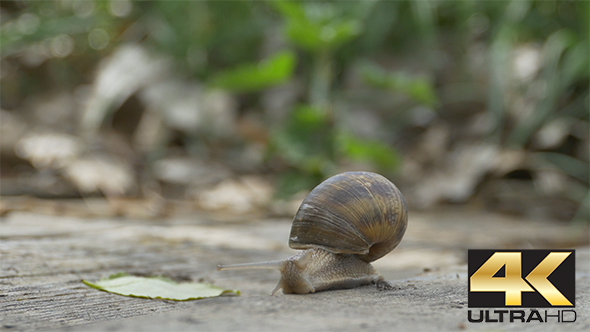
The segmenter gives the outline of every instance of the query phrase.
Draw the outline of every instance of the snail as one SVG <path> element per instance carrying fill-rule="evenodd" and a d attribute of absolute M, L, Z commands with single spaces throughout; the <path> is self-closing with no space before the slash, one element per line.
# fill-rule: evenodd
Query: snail
<path fill-rule="evenodd" d="M 218 270 L 237 269 L 275 269 L 281 271 L 281 278 L 272 295 L 282 289 L 284 294 L 303 294 L 332 289 L 352 288 L 375 283 L 379 289 L 391 289 L 391 287 L 370 263 L 392 251 L 400 242 L 406 230 L 408 213 L 403 196 L 394 184 L 379 174 L 368 172 L 347 172 L 330 177 L 313 189 L 301 204 L 293 220 L 289 241 L 289 246 L 293 249 L 304 250 L 288 259 L 266 262 L 225 265 L 218 265 Z"/>

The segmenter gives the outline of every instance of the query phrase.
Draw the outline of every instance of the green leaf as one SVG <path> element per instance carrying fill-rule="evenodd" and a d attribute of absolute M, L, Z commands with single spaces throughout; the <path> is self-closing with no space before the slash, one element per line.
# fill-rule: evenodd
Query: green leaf
<path fill-rule="evenodd" d="M 273 1 L 269 3 L 284 17 L 286 22 L 285 29 L 286 36 L 296 45 L 308 51 L 313 52 L 328 50 L 332 50 L 350 41 L 361 34 L 362 28 L 361 20 L 353 17 L 341 11 L 340 4 L 335 4 L 319 2 Z"/>
<path fill-rule="evenodd" d="M 89 287 L 124 296 L 181 301 L 193 300 L 220 296 L 223 295 L 239 295 L 239 291 L 235 290 L 228 290 L 208 284 L 202 283 L 178 283 L 165 277 L 141 277 L 131 276 L 125 273 L 118 273 L 102 279 L 95 283 L 92 283 L 86 280 L 81 281 Z"/>
<path fill-rule="evenodd" d="M 400 158 L 397 152 L 387 145 L 379 141 L 373 140 L 365 140 L 349 135 L 343 134 L 338 137 L 337 142 L 342 153 L 349 158 L 353 160 L 364 161 L 368 161 L 375 165 L 383 171 L 391 171 L 399 166 L 400 162 Z"/>
<path fill-rule="evenodd" d="M 259 91 L 269 87 L 278 85 L 287 81 L 291 78 L 296 62 L 296 57 L 294 53 L 290 51 L 281 51 L 262 61 L 256 64 L 248 64 L 216 74 L 212 79 L 210 84 L 214 87 L 220 88 L 235 92 L 250 92 Z"/>
<path fill-rule="evenodd" d="M 435 106 L 438 102 L 434 89 L 426 79 L 417 77 L 411 77 L 403 73 L 397 72 L 389 72 L 373 64 L 367 62 L 363 62 L 358 67 L 364 81 L 371 86 L 380 89 L 397 91 L 406 94 L 419 103 L 429 106 Z"/>
<path fill-rule="evenodd" d="M 347 20 L 340 22 L 334 22 L 324 25 L 320 25 L 304 20 L 290 20 L 286 27 L 286 33 L 290 40 L 300 47 L 311 52 L 329 49 L 334 49 L 350 41 L 355 37 L 359 35 L 361 31 L 361 25 L 359 21 L 355 20 Z"/>

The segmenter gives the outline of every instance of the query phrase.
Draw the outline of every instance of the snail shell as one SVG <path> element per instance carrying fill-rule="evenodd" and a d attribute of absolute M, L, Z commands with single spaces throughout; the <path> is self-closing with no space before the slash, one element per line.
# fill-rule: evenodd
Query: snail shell
<path fill-rule="evenodd" d="M 313 189 L 303 201 L 294 218 L 289 240 L 289 246 L 294 249 L 306 249 L 318 247 L 333 253 L 356 254 L 361 259 L 367 262 L 375 261 L 393 250 L 400 242 L 406 230 L 408 213 L 403 196 L 394 184 L 379 174 L 367 172 L 348 172 L 336 175 L 326 180 Z"/>

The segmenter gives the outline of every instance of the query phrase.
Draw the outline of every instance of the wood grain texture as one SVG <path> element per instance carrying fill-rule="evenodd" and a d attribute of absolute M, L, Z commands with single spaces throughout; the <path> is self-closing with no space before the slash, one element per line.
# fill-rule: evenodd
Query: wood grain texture
<path fill-rule="evenodd" d="M 344 306 L 359 300 L 363 293 L 374 294 L 369 289 L 346 292 L 327 292 L 308 297 L 269 296 L 279 277 L 276 271 L 216 271 L 216 265 L 280 259 L 295 253 L 287 245 L 291 221 L 287 219 L 267 220 L 244 219 L 240 222 L 219 222 L 200 216 L 180 217 L 163 220 L 135 220 L 120 218 L 81 218 L 14 212 L 0 218 L 0 331 L 32 331 L 58 329 L 84 330 L 83 324 L 93 324 L 95 330 L 109 329 L 124 318 L 194 310 L 198 310 L 199 321 L 210 329 L 232 330 L 241 320 L 254 322 L 266 319 L 268 314 L 248 312 L 253 302 L 265 308 L 273 304 L 290 303 L 273 309 L 274 320 L 267 327 L 280 327 L 281 315 L 290 315 L 289 308 L 294 300 L 304 318 L 315 313 L 315 309 L 306 309 L 305 302 L 321 299 L 327 303 L 340 303 Z M 437 212 L 433 213 L 411 213 L 407 233 L 399 247 L 392 253 L 373 263 L 378 271 L 395 284 L 422 283 L 424 289 L 415 290 L 403 288 L 404 295 L 414 297 L 426 292 L 437 274 L 454 276 L 465 269 L 466 248 L 540 248 L 575 247 L 588 242 L 588 230 L 574 230 L 566 224 L 512 219 L 502 216 L 468 212 L 464 213 Z M 178 281 L 207 281 L 223 287 L 239 289 L 244 296 L 232 299 L 224 298 L 184 302 L 132 298 L 106 293 L 81 284 L 82 279 L 93 281 L 117 272 L 126 272 L 137 275 L 163 275 Z M 145 318 L 133 322 L 135 330 L 158 330 L 155 320 Z M 454 296 L 459 299 L 465 295 L 462 285 Z M 449 285 L 449 292 L 454 292 L 452 285 L 465 283 L 461 280 Z M 192 330 L 191 323 L 183 322 L 183 329 Z M 122 323 L 120 331 L 129 330 L 130 326 Z M 587 277 L 588 265 L 580 265 Z M 171 324 L 160 326 L 165 329 L 179 325 Z M 170 319 L 183 320 L 182 315 Z M 375 322 L 389 323 L 376 318 Z M 394 320 L 404 318 L 393 315 Z M 328 317 L 322 314 L 315 319 Z M 426 310 L 439 310 L 434 307 Z"/>
<path fill-rule="evenodd" d="M 186 232 L 166 232 L 174 227 L 174 223 L 122 220 L 83 219 L 29 214 L 15 214 L 4 218 L 0 223 L 0 305 L 1 329 L 9 331 L 34 330 L 77 325 L 158 313 L 190 307 L 193 303 L 129 298 L 95 290 L 84 285 L 80 280 L 85 279 L 93 281 L 117 272 L 127 272 L 137 275 L 164 275 L 179 281 L 204 279 L 210 281 L 217 261 L 211 258 L 218 257 L 221 246 L 213 242 L 200 246 L 189 232 L 202 233 L 208 226 L 197 226 L 198 222 L 186 225 L 180 222 L 175 225 Z"/>

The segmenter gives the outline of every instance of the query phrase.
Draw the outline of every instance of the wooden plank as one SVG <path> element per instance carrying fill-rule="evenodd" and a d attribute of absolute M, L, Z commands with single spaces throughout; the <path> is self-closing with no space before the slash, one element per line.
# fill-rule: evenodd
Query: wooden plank
<path fill-rule="evenodd" d="M 145 315 L 150 315 L 194 307 L 197 302 L 179 302 L 130 298 L 98 291 L 81 284 L 82 279 L 95 280 L 121 271 L 139 275 L 164 275 L 180 281 L 201 279 L 230 288 L 238 288 L 245 294 L 266 298 L 278 280 L 276 271 L 228 271 L 216 272 L 216 264 L 223 263 L 269 260 L 287 257 L 292 251 L 286 246 L 291 220 L 246 220 L 242 223 L 217 222 L 197 216 L 148 221 L 117 218 L 100 219 L 53 216 L 17 212 L 0 218 L 0 328 L 7 331 L 25 331 L 73 326 Z M 534 223 L 481 214 L 413 213 L 406 237 L 400 246 L 394 253 L 374 264 L 388 280 L 399 280 L 420 275 L 424 269 L 439 270 L 452 266 L 454 270 L 463 269 L 466 248 L 474 247 L 546 246 L 560 244 L 580 244 L 579 237 L 587 239 L 587 230 L 573 233 L 568 225 L 552 223 Z"/>

